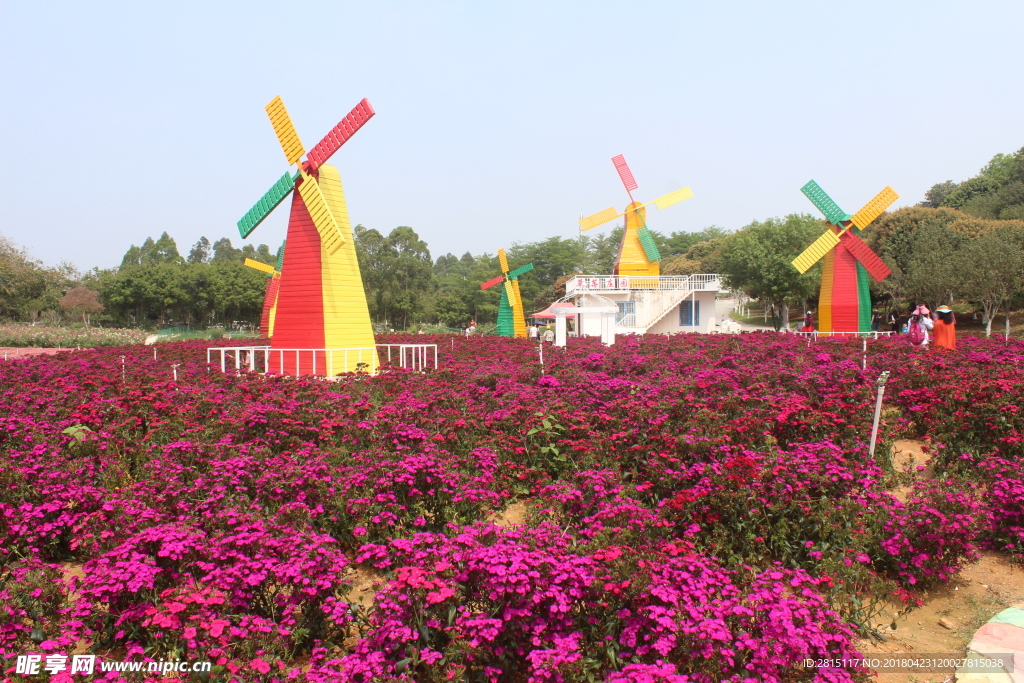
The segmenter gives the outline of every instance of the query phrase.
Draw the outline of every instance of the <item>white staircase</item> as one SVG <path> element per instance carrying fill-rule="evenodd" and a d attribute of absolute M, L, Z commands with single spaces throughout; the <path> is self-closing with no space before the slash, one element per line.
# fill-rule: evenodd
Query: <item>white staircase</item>
<path fill-rule="evenodd" d="M 692 294 L 692 290 L 680 288 L 681 289 L 659 290 L 647 291 L 639 290 L 632 293 L 631 299 L 636 302 L 636 312 L 631 316 L 625 316 L 617 326 L 624 332 L 646 333 L 649 329 L 662 320 L 668 313 L 676 308 L 681 302 Z"/>

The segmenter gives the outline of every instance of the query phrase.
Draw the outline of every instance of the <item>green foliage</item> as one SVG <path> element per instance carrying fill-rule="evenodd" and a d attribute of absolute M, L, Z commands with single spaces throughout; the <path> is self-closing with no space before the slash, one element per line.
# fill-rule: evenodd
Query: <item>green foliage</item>
<path fill-rule="evenodd" d="M 958 185 L 951 180 L 933 185 L 925 194 L 925 200 L 917 205 L 919 206 L 933 208 L 939 208 L 948 195 L 956 189 Z"/>
<path fill-rule="evenodd" d="M 806 214 L 791 214 L 783 219 L 771 218 L 763 222 L 753 222 L 723 240 L 719 253 L 720 271 L 730 288 L 744 291 L 750 297 L 765 300 L 780 312 L 775 316 L 776 330 L 783 324 L 786 316 L 782 314 L 790 300 L 814 298 L 820 280 L 821 265 L 817 265 L 804 274 L 800 274 L 792 264 L 793 259 L 822 234 L 826 227 L 822 221 Z"/>
<path fill-rule="evenodd" d="M 357 225 L 354 230 L 358 258 L 372 320 L 389 324 L 397 329 L 405 329 L 427 305 L 428 296 L 433 290 L 431 257 L 427 245 L 412 228 L 405 226 L 396 227 L 386 238 L 376 230 Z"/>
<path fill-rule="evenodd" d="M 936 208 L 942 205 L 958 209 L 977 218 L 1009 220 L 1024 218 L 1024 148 L 1013 154 L 996 154 L 977 176 L 957 185 L 949 181 L 934 186 L 926 195 L 926 201 L 919 206 Z"/>

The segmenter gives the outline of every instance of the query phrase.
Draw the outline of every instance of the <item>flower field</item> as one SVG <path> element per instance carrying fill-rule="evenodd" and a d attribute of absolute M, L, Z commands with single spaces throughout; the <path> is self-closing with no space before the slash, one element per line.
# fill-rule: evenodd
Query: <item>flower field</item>
<path fill-rule="evenodd" d="M 593 339 L 575 340 L 565 352 L 546 348 L 543 372 L 534 345 L 515 339 L 415 336 L 441 346 L 441 368 L 423 373 L 396 370 L 332 382 L 218 373 L 205 365 L 205 342 L 168 343 L 159 349 L 125 346 L 0 364 L 0 652 L 10 673 L 16 654 L 89 651 L 114 660 L 210 660 L 215 681 L 610 681 L 665 682 L 854 680 L 850 669 L 803 669 L 802 660 L 855 657 L 857 637 L 869 637 L 879 606 L 894 601 L 912 609 L 921 590 L 946 581 L 984 548 L 1024 556 L 1024 343 L 963 338 L 956 354 L 913 350 L 900 340 L 871 342 L 863 372 L 859 341 L 806 342 L 787 334 L 625 337 L 608 349 Z M 925 439 L 935 477 L 894 470 L 889 454 L 895 438 Z M 878 454 L 867 455 L 876 385 L 879 372 L 890 369 Z M 495 524 L 513 503 L 526 514 L 522 525 Z M 49 681 L 88 679 L 57 672 Z"/>
<path fill-rule="evenodd" d="M 0 347 L 85 348 L 120 346 L 128 344 L 141 344 L 147 336 L 145 331 L 132 329 L 108 328 L 77 328 L 40 325 L 35 326 L 22 324 L 0 324 Z"/>

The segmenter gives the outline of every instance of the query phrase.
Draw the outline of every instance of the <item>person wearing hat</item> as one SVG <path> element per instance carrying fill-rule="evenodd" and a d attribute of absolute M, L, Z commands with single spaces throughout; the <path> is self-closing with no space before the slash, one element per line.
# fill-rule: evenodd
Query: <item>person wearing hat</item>
<path fill-rule="evenodd" d="M 956 350 L 955 317 L 951 309 L 944 305 L 937 308 L 935 312 L 936 319 L 934 322 L 934 344 L 936 348 L 942 348 L 952 350 Z"/>
<path fill-rule="evenodd" d="M 807 310 L 806 313 L 803 325 L 800 331 L 809 333 L 814 331 L 812 312 Z"/>
<path fill-rule="evenodd" d="M 934 324 L 930 316 L 930 312 L 926 305 L 917 305 L 908 322 L 908 332 L 912 344 L 919 346 L 926 347 L 929 342 L 929 331 L 933 328 Z"/>

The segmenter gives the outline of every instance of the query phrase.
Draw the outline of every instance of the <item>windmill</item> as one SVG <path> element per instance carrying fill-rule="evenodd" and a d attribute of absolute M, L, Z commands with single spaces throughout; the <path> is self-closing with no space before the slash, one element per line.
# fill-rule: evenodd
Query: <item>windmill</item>
<path fill-rule="evenodd" d="M 276 314 L 277 298 L 281 281 L 281 268 L 284 252 L 284 242 L 278 250 L 277 267 L 248 258 L 244 259 L 244 265 L 248 267 L 265 273 L 271 276 L 267 280 L 260 324 L 260 336 L 264 338 L 272 338 Z"/>
<path fill-rule="evenodd" d="M 306 152 L 279 95 L 265 107 L 289 165 L 297 165 L 297 172 L 287 171 L 238 222 L 239 232 L 244 239 L 294 190 L 286 240 L 289 247 L 279 269 L 281 273 L 270 356 L 271 371 L 290 374 L 333 374 L 357 370 L 359 357 L 366 364 L 365 369 L 374 372 L 378 364 L 372 330 L 339 171 L 325 162 L 375 114 L 367 99 L 363 99 L 316 145 Z M 333 354 L 327 368 L 322 354 L 317 368 L 315 349 L 322 352 L 328 349 L 366 349 L 362 354 Z"/>
<path fill-rule="evenodd" d="M 830 227 L 792 262 L 799 273 L 804 273 L 820 260 L 824 259 L 818 311 L 818 328 L 820 332 L 867 332 L 871 330 L 871 308 L 868 275 L 881 282 L 892 272 L 857 234 L 886 210 L 900 196 L 888 185 L 854 215 L 846 214 L 812 179 L 800 189 L 824 215 Z"/>
<path fill-rule="evenodd" d="M 497 332 L 499 336 L 525 338 L 527 334 L 524 311 L 518 281 L 519 276 L 534 269 L 532 263 L 510 271 L 505 249 L 498 249 L 498 256 L 502 275 L 480 285 L 482 291 L 494 286 L 503 283 L 497 319 Z"/>
<path fill-rule="evenodd" d="M 658 276 L 661 272 L 659 263 L 661 256 L 646 222 L 646 206 L 654 204 L 661 210 L 690 198 L 694 195 L 689 187 L 672 192 L 645 204 L 634 201 L 632 193 L 638 186 L 622 155 L 617 155 L 612 160 L 630 199 L 630 203 L 622 213 L 612 207 L 580 220 L 579 225 L 583 232 L 625 215 L 625 230 L 614 265 L 613 274 Z"/>

